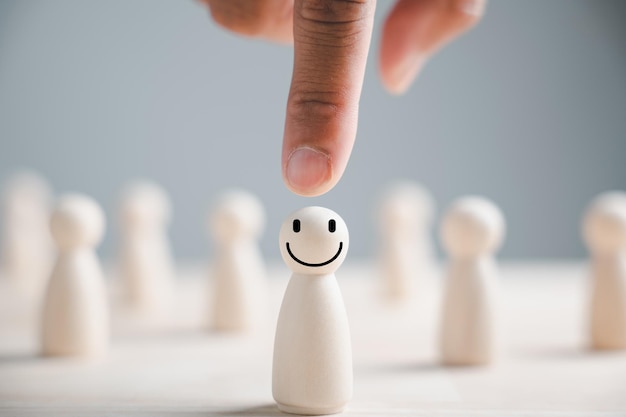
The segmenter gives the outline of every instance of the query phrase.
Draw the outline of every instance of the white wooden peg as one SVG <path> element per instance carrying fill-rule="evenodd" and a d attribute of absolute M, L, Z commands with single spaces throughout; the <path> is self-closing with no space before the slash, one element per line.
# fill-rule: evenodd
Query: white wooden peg
<path fill-rule="evenodd" d="M 20 290 L 33 295 L 40 295 L 44 288 L 49 275 L 54 252 L 49 229 L 49 221 L 52 199 L 52 191 L 46 180 L 40 175 L 31 171 L 21 171 L 12 176 L 5 185 L 3 196 L 3 235 L 1 251 L 2 274 L 9 279 L 14 286 Z"/>
<path fill-rule="evenodd" d="M 216 250 L 213 267 L 213 329 L 220 331 L 246 331 L 255 329 L 266 320 L 267 296 L 267 282 L 266 269 L 259 246 L 259 239 L 265 225 L 265 211 L 260 199 L 245 190 L 232 190 L 223 194 L 210 214 L 209 227 L 214 239 Z"/>
<path fill-rule="evenodd" d="M 77 194 L 69 194 L 60 198 L 51 217 L 51 232 L 59 251 L 58 257 L 48 284 L 43 307 L 41 335 L 42 353 L 48 356 L 91 356 L 101 354 L 107 350 L 109 339 L 109 314 L 106 290 L 100 264 L 94 249 L 103 237 L 105 224 L 104 215 L 99 205 L 89 197 Z"/>
<path fill-rule="evenodd" d="M 123 191 L 120 206 L 121 233 L 120 274 L 128 302 L 132 310 L 141 315 L 157 318 L 166 315 L 171 302 L 174 283 L 174 263 L 166 230 L 171 218 L 171 204 L 166 191 L 159 185 L 150 181 L 143 180 L 131 182 Z"/>
<path fill-rule="evenodd" d="M 494 358 L 496 347 L 497 296 L 496 291 L 498 273 L 493 255 L 501 244 L 504 236 L 504 219 L 498 207 L 487 199 L 472 196 L 463 198 L 454 203 L 448 211 L 442 223 L 441 234 L 442 244 L 450 256 L 443 306 L 440 339 L 440 352 L 442 362 L 447 365 L 481 365 L 490 363 Z"/>
<path fill-rule="evenodd" d="M 284 222 L 280 231 L 280 249 L 284 261 L 293 272 L 283 299 L 276 331 L 273 362 L 273 395 L 280 410 L 289 413 L 307 415 L 331 414 L 341 412 L 351 398 L 353 386 L 352 356 L 350 332 L 342 296 L 335 277 L 335 271 L 345 259 L 349 244 L 348 230 L 344 220 L 336 213 L 323 207 L 306 207 L 291 214 Z"/>
<path fill-rule="evenodd" d="M 605 350 L 626 349 L 626 193 L 620 192 L 611 192 L 599 195 L 590 205 L 585 216 L 583 224 L 583 235 L 591 255 L 591 295 L 589 327 L 590 335 L 590 344 L 593 349 Z"/>
<path fill-rule="evenodd" d="M 388 300 L 395 302 L 409 299 L 419 285 L 432 276 L 434 265 L 434 258 L 432 246 L 431 225 L 434 212 L 434 200 L 428 191 L 417 183 L 406 181 L 398 181 L 387 187 L 382 197 L 379 212 L 379 216 L 381 248 L 380 257 L 382 281 L 384 294 Z"/>

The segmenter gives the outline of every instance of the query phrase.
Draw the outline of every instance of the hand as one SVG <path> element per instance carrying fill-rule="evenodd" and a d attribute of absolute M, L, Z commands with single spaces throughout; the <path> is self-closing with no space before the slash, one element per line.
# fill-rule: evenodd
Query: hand
<path fill-rule="evenodd" d="M 287 43 L 294 42 L 294 64 L 292 81 L 288 101 L 282 155 L 282 172 L 286 185 L 295 193 L 306 196 L 320 195 L 332 188 L 342 176 L 348 161 L 356 135 L 359 102 L 373 25 L 376 0 L 201 0 L 209 6 L 212 16 L 218 24 L 239 34 Z M 402 94 L 407 90 L 426 61 L 436 50 L 477 23 L 484 11 L 486 0 L 398 0 L 384 23 L 379 60 L 379 68 L 383 83 L 388 91 L 394 94 Z"/>

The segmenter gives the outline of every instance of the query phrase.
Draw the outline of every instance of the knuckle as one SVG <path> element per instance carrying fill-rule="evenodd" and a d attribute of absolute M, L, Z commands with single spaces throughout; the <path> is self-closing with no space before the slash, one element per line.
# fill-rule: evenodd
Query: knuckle
<path fill-rule="evenodd" d="M 300 2 L 297 11 L 301 20 L 313 25 L 317 25 L 334 27 L 342 25 L 350 25 L 364 21 L 372 14 L 374 9 L 371 1 L 363 0 L 305 0 Z"/>
<path fill-rule="evenodd" d="M 365 0 L 306 0 L 301 2 L 295 11 L 298 15 L 296 21 L 298 28 L 297 34 L 300 42 L 330 47 L 350 47 L 357 42 L 363 32 L 367 29 L 369 19 L 374 11 L 372 2 Z"/>
<path fill-rule="evenodd" d="M 361 20 L 366 17 L 371 9 L 371 2 L 364 0 L 305 0 L 300 3 L 299 11 L 303 19 L 321 23 L 349 23 L 355 21 Z"/>
<path fill-rule="evenodd" d="M 326 125 L 335 120 L 343 113 L 346 106 L 344 94 L 332 91 L 316 91 L 305 90 L 301 91 L 291 92 L 287 111 L 290 118 L 299 123 L 306 123 L 312 125 Z"/>

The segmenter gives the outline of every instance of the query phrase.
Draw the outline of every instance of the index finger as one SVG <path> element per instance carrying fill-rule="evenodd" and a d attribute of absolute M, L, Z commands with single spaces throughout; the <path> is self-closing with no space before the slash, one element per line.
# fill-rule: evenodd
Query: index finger
<path fill-rule="evenodd" d="M 358 107 L 372 31 L 375 4 L 375 0 L 296 0 L 294 6 L 294 67 L 287 107 L 282 157 L 283 176 L 287 186 L 295 193 L 308 196 L 319 195 L 331 189 L 342 176 L 349 158 L 356 135 L 358 116 Z"/>

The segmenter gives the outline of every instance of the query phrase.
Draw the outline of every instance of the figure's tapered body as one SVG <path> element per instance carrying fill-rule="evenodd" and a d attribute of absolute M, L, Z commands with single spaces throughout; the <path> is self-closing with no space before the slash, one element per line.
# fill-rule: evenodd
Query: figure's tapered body
<path fill-rule="evenodd" d="M 318 275 L 295 274 L 291 277 L 281 308 L 276 333 L 273 364 L 273 395 L 280 409 L 287 412 L 299 414 L 332 414 L 342 411 L 352 396 L 353 383 L 351 342 L 348 321 L 341 293 L 334 274 Z"/>
<path fill-rule="evenodd" d="M 593 200 L 585 216 L 583 223 L 583 236 L 590 252 L 590 271 L 591 289 L 589 323 L 589 330 L 590 348 L 604 350 L 626 349 L 626 193 L 618 191 L 602 193 Z"/>
<path fill-rule="evenodd" d="M 240 331 L 257 328 L 265 318 L 267 293 L 265 265 L 257 242 L 251 239 L 245 239 L 236 243 L 222 245 L 218 250 L 215 260 L 214 273 L 214 291 L 213 320 L 214 328 L 218 330 L 235 331 Z"/>
<path fill-rule="evenodd" d="M 55 265 L 49 282 L 43 309 L 42 330 L 42 354 L 49 356 L 71 356 L 94 355 L 102 354 L 107 350 L 109 338 L 109 314 L 103 277 L 99 262 L 94 253 L 89 248 L 69 253 L 61 253 Z"/>
<path fill-rule="evenodd" d="M 596 349 L 626 349 L 626 254 L 620 254 L 616 256 L 598 257 L 592 261 L 592 284 L 590 330 L 592 347 Z"/>
<path fill-rule="evenodd" d="M 165 236 L 159 234 L 153 237 L 147 236 L 127 237 L 123 245 L 121 259 L 121 273 L 123 277 L 126 293 L 129 302 L 133 309 L 146 313 L 160 313 L 166 311 L 170 300 L 173 289 L 172 283 L 174 274 L 170 248 Z"/>
<path fill-rule="evenodd" d="M 391 301 L 397 301 L 408 300 L 420 283 L 430 276 L 432 272 L 432 259 L 422 256 L 423 247 L 417 244 L 400 239 L 388 239 L 381 250 L 381 266 L 384 277 L 383 282 L 385 295 Z"/>
<path fill-rule="evenodd" d="M 495 289 L 497 276 L 495 264 L 492 258 L 486 257 L 479 260 L 455 260 L 451 261 L 446 278 L 447 286 L 444 298 L 441 337 L 441 357 L 444 364 L 452 365 L 485 364 L 490 362 L 495 353 L 496 346 L 495 319 L 497 314 Z"/>

